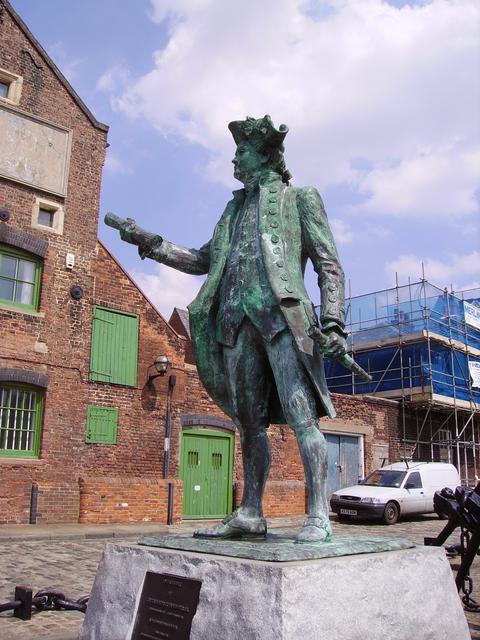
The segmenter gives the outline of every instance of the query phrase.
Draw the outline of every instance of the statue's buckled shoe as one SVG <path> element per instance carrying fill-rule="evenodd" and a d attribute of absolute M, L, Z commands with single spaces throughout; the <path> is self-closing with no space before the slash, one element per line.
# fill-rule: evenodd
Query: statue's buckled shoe
<path fill-rule="evenodd" d="M 301 530 L 296 538 L 296 543 L 326 542 L 330 540 L 332 533 L 330 522 L 320 517 L 307 517 Z"/>
<path fill-rule="evenodd" d="M 239 514 L 236 510 L 219 524 L 209 529 L 200 529 L 194 532 L 193 536 L 199 538 L 227 539 L 232 538 L 259 537 L 265 537 L 267 533 L 267 524 L 265 518 L 248 518 Z"/>

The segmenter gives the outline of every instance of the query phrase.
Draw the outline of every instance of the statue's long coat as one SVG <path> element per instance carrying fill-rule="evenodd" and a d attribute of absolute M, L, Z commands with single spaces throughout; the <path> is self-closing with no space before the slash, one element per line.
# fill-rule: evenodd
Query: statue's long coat
<path fill-rule="evenodd" d="M 307 334 L 308 328 L 318 323 L 310 300 L 305 288 L 303 279 L 306 260 L 310 258 L 316 271 L 321 292 L 321 324 L 344 326 L 344 277 L 321 197 L 315 188 L 295 188 L 284 185 L 278 176 L 271 176 L 260 182 L 259 217 L 258 225 L 263 260 L 270 285 L 295 339 L 299 355 L 317 393 L 318 416 L 336 416 L 326 385 L 322 356 L 317 346 Z M 228 397 L 221 345 L 215 340 L 218 293 L 226 261 L 230 251 L 233 223 L 244 202 L 245 190 L 235 191 L 215 229 L 212 239 L 199 250 L 186 249 L 165 241 L 150 254 L 151 258 L 188 273 L 208 275 L 195 300 L 189 305 L 190 327 L 200 379 L 215 402 L 229 415 L 233 417 Z M 285 419 L 273 384 L 270 417 L 271 422 L 284 423 Z"/>

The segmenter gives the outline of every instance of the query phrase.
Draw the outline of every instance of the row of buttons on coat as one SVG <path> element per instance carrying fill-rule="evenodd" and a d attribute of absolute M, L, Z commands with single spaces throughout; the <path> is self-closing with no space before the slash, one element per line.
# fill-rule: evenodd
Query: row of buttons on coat
<path fill-rule="evenodd" d="M 278 193 L 279 189 L 278 186 L 269 186 L 268 209 L 268 213 L 271 217 L 269 221 L 269 226 L 273 229 L 278 229 L 279 224 L 275 217 L 278 213 Z M 280 274 L 280 278 L 285 284 L 284 289 L 286 293 L 293 293 L 293 290 L 288 282 L 288 274 L 284 272 Z M 273 245 L 277 245 L 280 240 L 279 236 L 274 232 L 270 239 Z M 274 246 L 273 253 L 278 256 L 282 253 L 281 248 L 277 246 Z M 275 263 L 278 268 L 284 268 L 284 263 L 281 259 Z"/>

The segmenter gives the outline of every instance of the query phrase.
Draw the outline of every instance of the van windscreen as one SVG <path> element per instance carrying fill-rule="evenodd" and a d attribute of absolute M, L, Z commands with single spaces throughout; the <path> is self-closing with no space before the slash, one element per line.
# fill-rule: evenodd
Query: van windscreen
<path fill-rule="evenodd" d="M 406 475 L 406 471 L 388 470 L 374 470 L 362 483 L 363 485 L 372 486 L 390 487 L 397 488 L 402 484 L 402 482 Z"/>

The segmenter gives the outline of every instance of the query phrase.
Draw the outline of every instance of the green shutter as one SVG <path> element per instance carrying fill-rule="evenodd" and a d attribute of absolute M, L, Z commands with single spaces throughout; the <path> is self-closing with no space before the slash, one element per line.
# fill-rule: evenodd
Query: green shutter
<path fill-rule="evenodd" d="M 138 316 L 119 312 L 95 306 L 93 316 L 92 343 L 90 369 L 90 379 L 98 381 L 131 386 L 136 386 L 137 380 L 138 334 Z"/>
<path fill-rule="evenodd" d="M 118 420 L 118 408 L 102 407 L 89 404 L 87 414 L 86 437 L 86 443 L 116 444 L 116 440 Z"/>

